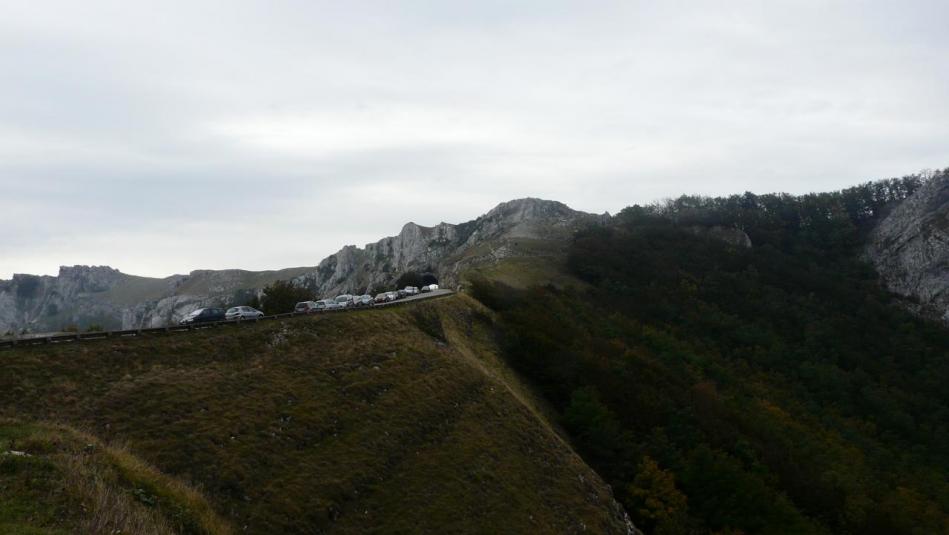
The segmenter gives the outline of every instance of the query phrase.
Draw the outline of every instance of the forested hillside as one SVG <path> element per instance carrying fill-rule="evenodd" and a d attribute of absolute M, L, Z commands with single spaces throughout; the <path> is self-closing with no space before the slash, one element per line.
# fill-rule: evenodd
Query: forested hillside
<path fill-rule="evenodd" d="M 684 197 L 659 206 L 627 208 L 611 224 L 581 232 L 572 244 L 567 270 L 588 285 L 515 289 L 484 279 L 474 281 L 474 295 L 499 312 L 498 327 L 507 358 L 551 400 L 581 453 L 613 486 L 637 525 L 653 533 L 717 532 L 722 533 L 949 533 L 949 330 L 906 313 L 880 285 L 872 268 L 859 259 L 860 245 L 876 219 L 919 187 L 924 178 L 910 177 L 865 185 L 840 192 L 802 196 L 748 194 L 723 198 Z M 748 249 L 694 231 L 694 226 L 720 225 L 745 231 L 754 245 Z"/>

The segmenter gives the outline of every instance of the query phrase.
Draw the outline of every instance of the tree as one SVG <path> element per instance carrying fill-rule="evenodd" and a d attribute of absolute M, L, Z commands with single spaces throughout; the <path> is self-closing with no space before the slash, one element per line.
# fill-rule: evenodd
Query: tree
<path fill-rule="evenodd" d="M 295 304 L 301 301 L 311 300 L 311 292 L 305 288 L 296 285 L 291 281 L 279 281 L 279 280 L 264 288 L 263 292 L 263 296 L 260 303 L 262 312 L 269 315 L 289 312 L 293 311 Z"/>
<path fill-rule="evenodd" d="M 634 518 L 647 529 L 655 533 L 677 533 L 683 531 L 686 521 L 687 497 L 676 488 L 673 475 L 659 467 L 656 461 L 648 456 L 644 456 L 639 466 L 637 475 L 627 488 L 628 499 Z"/>
<path fill-rule="evenodd" d="M 601 400 L 597 391 L 592 385 L 578 389 L 573 392 L 570 402 L 564 413 L 564 422 L 566 426 L 576 438 L 580 449 L 585 452 L 598 465 L 616 466 L 623 454 L 623 431 L 615 416 Z"/>
<path fill-rule="evenodd" d="M 256 309 L 260 310 L 262 306 L 260 298 L 256 295 L 252 295 L 247 301 L 245 305 Z"/>

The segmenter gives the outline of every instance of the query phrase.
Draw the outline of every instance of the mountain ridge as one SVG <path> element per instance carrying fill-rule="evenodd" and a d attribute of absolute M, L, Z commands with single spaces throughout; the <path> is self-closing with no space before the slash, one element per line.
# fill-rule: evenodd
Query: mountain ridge
<path fill-rule="evenodd" d="M 198 307 L 239 304 L 260 296 L 264 287 L 278 280 L 289 280 L 308 289 L 315 297 L 388 290 L 403 272 L 433 273 L 443 286 L 459 286 L 466 270 L 495 265 L 510 259 L 543 256 L 560 259 L 573 233 L 586 226 L 607 224 L 613 219 L 609 213 L 595 214 L 574 210 L 558 201 L 527 197 L 503 202 L 473 220 L 456 224 L 442 222 L 428 227 L 409 220 L 398 233 L 362 246 L 346 245 L 313 266 L 261 271 L 234 269 L 214 270 L 202 269 L 160 278 L 132 276 L 109 266 L 62 266 L 57 276 L 16 274 L 9 280 L 0 280 L 0 333 L 12 334 L 56 331 L 65 327 L 144 328 L 171 324 Z M 887 210 L 874 225 L 863 248 L 863 257 L 874 266 L 887 289 L 906 298 L 906 306 L 919 314 L 949 322 L 949 174 L 941 172 L 926 178 L 925 186 Z M 689 230 L 750 248 L 752 242 L 739 227 L 697 227 Z"/>
<path fill-rule="evenodd" d="M 309 289 L 316 296 L 384 289 L 406 271 L 433 272 L 444 285 L 456 285 L 464 268 L 523 253 L 507 241 L 521 239 L 558 241 L 584 224 L 609 221 L 609 214 L 596 215 L 574 210 L 561 202 L 528 197 L 500 203 L 474 220 L 457 224 L 443 222 L 427 227 L 410 221 L 403 225 L 399 233 L 359 247 L 347 244 L 314 266 L 258 271 L 235 269 L 213 270 L 199 269 L 162 278 L 144 277 L 127 274 L 109 266 L 61 266 L 58 276 L 15 274 L 11 280 L 0 280 L 0 333 L 56 331 L 72 324 L 80 328 L 96 325 L 108 328 L 156 327 L 178 320 L 192 310 L 204 306 L 220 306 L 241 302 L 260 295 L 263 287 L 277 280 L 290 280 Z M 485 254 L 468 254 L 489 243 Z"/>

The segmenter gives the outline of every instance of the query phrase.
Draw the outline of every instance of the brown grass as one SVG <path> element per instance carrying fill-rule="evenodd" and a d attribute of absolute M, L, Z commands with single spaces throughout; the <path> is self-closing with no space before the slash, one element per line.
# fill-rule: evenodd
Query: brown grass
<path fill-rule="evenodd" d="M 40 514 L 36 511 L 27 511 L 18 518 L 0 518 L 0 532 L 15 525 L 26 533 L 28 527 L 40 528 L 45 522 L 35 522 L 36 518 L 58 517 L 60 525 L 72 532 L 94 535 L 118 534 L 169 535 L 179 533 L 198 533 L 210 535 L 229 535 L 233 531 L 226 522 L 216 515 L 199 492 L 190 486 L 166 476 L 122 447 L 104 444 L 93 436 L 66 425 L 43 423 L 25 424 L 13 419 L 2 419 L 0 423 L 0 435 L 8 437 L 8 444 L 29 455 L 15 458 L 23 465 L 19 471 L 29 484 L 26 489 L 33 488 L 38 478 L 53 491 L 34 501 L 37 508 L 57 508 L 56 514 Z"/>
<path fill-rule="evenodd" d="M 0 414 L 66 422 L 110 441 L 126 443 L 129 455 L 179 480 L 198 482 L 210 503 L 173 493 L 174 481 L 148 482 L 151 473 L 112 453 L 109 462 L 128 488 L 141 488 L 160 503 L 186 504 L 193 532 L 218 533 L 211 508 L 246 533 L 590 533 L 623 533 L 625 527 L 614 509 L 610 491 L 545 421 L 543 405 L 500 360 L 489 313 L 468 297 L 459 296 L 395 308 L 348 314 L 295 318 L 246 326 L 240 329 L 199 332 L 71 346 L 18 349 L 0 353 L 0 366 L 11 373 L 0 377 Z M 163 513 L 175 527 L 179 516 Z"/>
<path fill-rule="evenodd" d="M 79 500 L 83 513 L 80 518 L 79 527 L 83 533 L 94 535 L 102 534 L 131 533 L 146 535 L 171 535 L 175 532 L 169 523 L 158 511 L 144 507 L 133 499 L 130 494 L 116 487 L 108 469 L 81 457 L 69 456 L 61 464 L 65 472 L 65 485 Z"/>

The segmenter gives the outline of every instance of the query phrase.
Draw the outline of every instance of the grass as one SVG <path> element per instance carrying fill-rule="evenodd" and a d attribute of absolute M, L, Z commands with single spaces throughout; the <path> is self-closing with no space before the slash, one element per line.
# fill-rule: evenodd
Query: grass
<path fill-rule="evenodd" d="M 137 487 L 162 503 L 184 503 L 194 526 L 212 526 L 217 518 L 245 533 L 625 533 L 625 524 L 607 486 L 576 455 L 546 418 L 546 408 L 499 359 L 489 312 L 468 297 L 462 295 L 403 307 L 345 314 L 290 319 L 228 329 L 68 346 L 25 348 L 0 353 L 0 415 L 24 421 L 55 421 L 86 429 L 134 459 L 160 470 L 171 481 L 190 481 L 203 488 L 203 494 L 169 494 L 176 485 L 139 483 Z M 133 466 L 134 462 L 110 460 L 112 466 Z M 118 482 L 131 479 L 117 467 Z"/>
<path fill-rule="evenodd" d="M 3 419 L 0 423 L 0 532 L 18 534 L 90 533 L 130 533 L 148 535 L 161 535 L 177 533 L 232 534 L 230 526 L 213 511 L 201 494 L 192 488 L 162 474 L 124 448 L 106 445 L 92 436 L 67 426 L 44 423 L 23 423 L 17 420 Z"/>
<path fill-rule="evenodd" d="M 272 271 L 250 271 L 233 269 L 212 271 L 208 270 L 200 271 L 192 275 L 175 290 L 175 294 L 180 295 L 186 294 L 197 295 L 213 295 L 222 293 L 222 288 L 227 288 L 223 293 L 228 295 L 239 289 L 261 288 L 278 280 L 287 280 L 316 270 L 316 267 L 298 267 Z M 228 280 L 226 284 L 221 283 Z"/>
<path fill-rule="evenodd" d="M 526 288 L 532 285 L 543 284 L 552 284 L 559 287 L 587 287 L 586 283 L 568 274 L 566 267 L 566 240 L 518 237 L 494 240 L 466 250 L 460 257 L 450 259 L 454 262 L 460 262 L 464 267 L 461 273 L 462 286 L 468 286 L 472 277 L 480 277 L 498 281 L 515 288 Z"/>
<path fill-rule="evenodd" d="M 542 262 L 532 258 L 515 258 L 504 259 L 494 264 L 478 266 L 466 272 L 466 278 L 463 282 L 466 286 L 470 285 L 471 276 L 478 276 L 503 283 L 514 288 L 525 289 L 541 281 L 545 284 L 552 284 L 558 287 L 569 287 L 584 288 L 588 286 L 586 283 L 567 274 L 562 267 L 562 260 L 554 257 Z"/>
<path fill-rule="evenodd" d="M 130 275 L 125 275 L 112 287 L 105 293 L 111 301 L 120 305 L 135 305 L 147 301 L 160 299 L 169 293 L 169 281 L 165 279 L 145 277 Z"/>
<path fill-rule="evenodd" d="M 274 271 L 262 271 L 258 272 L 241 270 L 201 271 L 185 280 L 180 286 L 173 288 L 169 278 L 152 278 L 126 275 L 112 288 L 107 291 L 108 299 L 117 304 L 124 305 L 134 305 L 147 301 L 156 300 L 175 295 L 213 295 L 222 294 L 229 297 L 237 289 L 261 288 L 277 280 L 291 279 L 316 269 L 315 267 L 298 267 Z"/>

